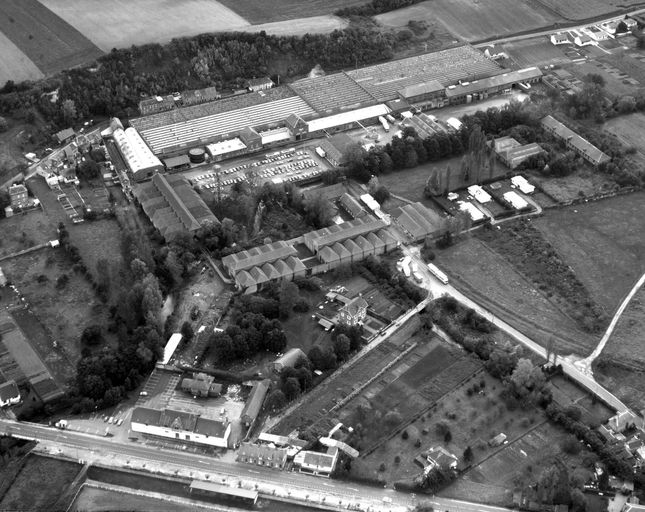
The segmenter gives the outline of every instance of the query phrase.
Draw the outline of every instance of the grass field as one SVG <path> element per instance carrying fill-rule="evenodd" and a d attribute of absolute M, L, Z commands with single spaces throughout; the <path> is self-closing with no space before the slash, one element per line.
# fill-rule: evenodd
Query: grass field
<path fill-rule="evenodd" d="M 554 335 L 562 342 L 561 353 L 575 352 L 581 355 L 587 355 L 598 341 L 583 333 L 573 320 L 567 316 L 535 286 L 520 274 L 516 270 L 505 258 L 493 251 L 485 244 L 476 238 L 467 238 L 444 250 L 437 251 L 437 265 L 446 271 L 458 288 L 462 289 L 475 300 L 539 343 L 544 344 Z"/>
<path fill-rule="evenodd" d="M 540 218 L 532 223 L 554 247 L 590 292 L 593 299 L 604 307 L 610 316 L 645 269 L 645 193 L 638 192 L 632 194 L 555 210 L 549 210 Z"/>
<path fill-rule="evenodd" d="M 634 147 L 637 151 L 635 155 L 643 165 L 645 162 L 645 116 L 641 113 L 635 113 L 629 115 L 621 116 L 611 119 L 604 124 L 603 129 L 608 132 L 614 135 L 627 147 Z"/>
<path fill-rule="evenodd" d="M 603 15 L 619 8 L 621 9 L 635 2 L 632 0 L 571 0 L 538 0 L 539 3 L 568 20 L 580 20 Z"/>
<path fill-rule="evenodd" d="M 613 359 L 628 362 L 641 366 L 645 372 L 645 351 L 642 350 L 645 346 L 645 288 L 642 287 L 634 296 L 620 318 L 613 333 L 603 351 L 601 356 Z"/>
<path fill-rule="evenodd" d="M 562 18 L 542 8 L 537 4 L 529 5 L 511 0 L 433 0 L 380 15 L 375 18 L 384 25 L 389 25 L 401 19 L 435 19 L 443 24 L 449 32 L 458 38 L 467 41 L 476 41 L 496 37 L 502 37 L 509 34 L 551 25 Z"/>
<path fill-rule="evenodd" d="M 0 5 L 0 31 L 10 40 L 46 75 L 68 68 L 90 62 L 98 57 L 103 53 L 94 44 L 81 33 L 36 0 L 4 0 Z M 80 9 L 77 2 L 77 13 L 87 12 L 85 5 Z"/>
<path fill-rule="evenodd" d="M 597 195 L 599 193 L 607 193 L 617 188 L 616 184 L 609 176 L 598 173 L 594 170 L 586 166 L 578 169 L 573 173 L 564 177 L 550 177 L 546 178 L 537 172 L 532 174 L 532 180 L 539 185 L 542 189 L 559 203 L 564 204 L 582 197 L 589 197 Z"/>
<path fill-rule="evenodd" d="M 249 25 L 245 19 L 217 1 L 205 0 L 183 0 L 171 2 L 156 0 L 138 0 L 134 2 L 127 0 L 83 0 L 82 4 L 77 0 L 41 0 L 44 5 L 89 38 L 100 48 L 106 52 L 115 47 L 119 48 L 137 44 L 168 41 L 173 38 L 195 35 L 202 33 L 231 30 Z"/>
<path fill-rule="evenodd" d="M 0 47 L 2 50 L 2 58 L 0 61 L 0 84 L 6 83 L 6 81 L 11 80 L 18 82 L 26 80 L 36 80 L 45 76 L 38 68 L 13 42 L 0 32 Z"/>
<path fill-rule="evenodd" d="M 622 71 L 617 67 L 611 64 L 617 61 L 621 61 L 621 57 L 615 57 L 613 54 L 610 58 L 602 56 L 602 60 L 591 60 L 573 64 L 566 69 L 582 81 L 587 74 L 596 74 L 602 76 L 605 81 L 607 94 L 612 97 L 619 97 L 623 95 L 633 95 L 641 88 L 641 84 L 637 82 L 635 84 L 627 82 L 638 68 L 632 63 L 635 62 L 642 66 L 642 63 L 630 59 L 631 66 L 629 72 Z"/>
<path fill-rule="evenodd" d="M 107 490 L 89 486 L 84 486 L 74 502 L 70 510 L 73 512 L 81 512 L 89 510 L 96 512 L 144 510 L 153 510 L 161 512 L 187 512 L 194 511 L 195 507 L 190 506 L 127 493 Z"/>
<path fill-rule="evenodd" d="M 74 479 L 80 470 L 80 466 L 75 463 L 62 461 L 45 457 L 30 455 L 26 463 L 10 488 L 0 502 L 0 510 L 32 510 L 36 511 L 45 510 L 60 510 L 61 504 L 57 504 L 57 500 L 66 488 Z"/>
<path fill-rule="evenodd" d="M 506 43 L 502 46 L 506 52 L 519 68 L 524 68 L 533 66 L 537 66 L 541 67 L 548 64 L 565 64 L 570 63 L 570 59 L 565 55 L 560 46 L 554 46 L 546 37 L 542 36 L 538 38 L 521 40 Z"/>

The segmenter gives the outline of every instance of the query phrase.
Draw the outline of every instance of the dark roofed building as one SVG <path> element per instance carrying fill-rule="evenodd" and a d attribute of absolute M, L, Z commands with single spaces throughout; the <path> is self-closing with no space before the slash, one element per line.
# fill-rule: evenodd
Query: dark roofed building
<path fill-rule="evenodd" d="M 339 321 L 349 326 L 362 325 L 367 315 L 368 304 L 366 300 L 360 296 L 358 296 L 342 307 L 339 311 Z"/>
<path fill-rule="evenodd" d="M 56 133 L 55 136 L 57 140 L 60 144 L 64 144 L 72 141 L 75 137 L 75 133 L 73 129 L 71 128 L 66 128 Z"/>
<path fill-rule="evenodd" d="M 198 373 L 193 376 L 193 378 L 184 378 L 181 383 L 182 390 L 191 394 L 194 396 L 204 397 L 213 396 L 219 396 L 221 393 L 223 388 L 221 384 L 214 382 L 214 377 L 211 376 L 204 373 Z"/>
<path fill-rule="evenodd" d="M 301 79 L 290 84 L 290 88 L 318 112 L 322 114 L 328 114 L 343 110 L 350 110 L 374 104 L 375 100 L 370 94 L 344 72 Z"/>
<path fill-rule="evenodd" d="M 244 442 L 240 446 L 237 456 L 237 461 L 252 464 L 274 468 L 278 469 L 282 469 L 286 463 L 287 459 L 287 450 L 283 448 L 274 447 L 266 445 L 260 445 Z"/>
<path fill-rule="evenodd" d="M 365 211 L 357 200 L 352 196 L 347 193 L 345 193 L 340 196 L 339 202 L 340 206 L 353 218 L 358 218 L 367 215 Z"/>
<path fill-rule="evenodd" d="M 180 155 L 173 157 L 163 159 L 164 166 L 169 170 L 178 170 L 185 169 L 190 167 L 190 158 L 186 155 Z"/>
<path fill-rule="evenodd" d="M 408 102 L 427 108 L 436 108 L 443 106 L 446 95 L 444 86 L 438 80 L 428 80 L 430 81 L 409 85 L 401 89 L 397 92 L 400 97 Z"/>
<path fill-rule="evenodd" d="M 306 121 L 300 116 L 298 114 L 292 113 L 285 120 L 285 125 L 289 128 L 291 132 L 297 139 L 304 134 L 308 133 L 308 126 Z"/>
<path fill-rule="evenodd" d="M 167 176 L 159 174 L 155 174 L 150 182 L 135 187 L 134 192 L 144 211 L 161 234 L 168 242 L 181 233 L 188 232 L 194 232 L 206 224 L 219 222 L 201 198 L 182 176 Z"/>
<path fill-rule="evenodd" d="M 325 158 L 334 166 L 341 166 L 346 163 L 346 159 L 345 155 L 352 146 L 356 146 L 359 144 L 346 133 L 338 133 L 320 142 L 320 147 L 324 150 L 326 154 Z"/>
<path fill-rule="evenodd" d="M 559 139 L 565 142 L 566 146 L 574 151 L 583 158 L 595 166 L 604 163 L 609 162 L 611 158 L 595 146 L 562 123 L 550 115 L 542 119 L 541 123 L 544 129 Z"/>
<path fill-rule="evenodd" d="M 147 407 L 134 407 L 131 418 L 131 431 L 149 435 L 163 437 L 180 441 L 185 441 L 212 446 L 227 448 L 231 429 L 230 423 L 225 416 L 220 419 L 206 418 L 199 414 L 169 409 L 160 410 Z"/>
<path fill-rule="evenodd" d="M 262 265 L 266 263 L 272 263 L 278 260 L 297 255 L 297 250 L 292 246 L 283 241 L 277 241 L 268 244 L 232 254 L 222 258 L 222 263 L 232 277 L 239 271 L 244 270 L 248 271 L 254 267 Z"/>
<path fill-rule="evenodd" d="M 402 206 L 396 218 L 397 224 L 415 241 L 419 241 L 435 234 L 441 229 L 442 223 L 441 217 L 435 212 L 427 208 L 419 202 Z"/>
<path fill-rule="evenodd" d="M 241 421 L 248 427 L 255 421 L 259 414 L 269 389 L 271 382 L 268 378 L 263 380 L 258 381 L 254 384 L 240 416 Z"/>
<path fill-rule="evenodd" d="M 366 217 L 357 219 L 312 232 L 306 233 L 303 237 L 306 246 L 314 253 L 323 247 L 329 245 L 372 232 L 376 231 L 385 227 L 385 223 L 380 220 L 376 220 L 370 217 Z"/>
<path fill-rule="evenodd" d="M 263 91 L 271 88 L 275 85 L 273 81 L 268 77 L 262 77 L 260 78 L 255 78 L 247 80 L 246 86 L 250 91 L 254 92 Z"/>

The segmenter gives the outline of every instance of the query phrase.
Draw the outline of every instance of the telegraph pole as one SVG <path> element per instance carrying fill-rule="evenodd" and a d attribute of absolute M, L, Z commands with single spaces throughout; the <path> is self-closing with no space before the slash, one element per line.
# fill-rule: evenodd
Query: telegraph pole
<path fill-rule="evenodd" d="M 215 170 L 217 187 L 217 200 L 219 204 L 221 201 L 221 181 L 220 174 L 221 168 L 219 165 L 215 165 L 214 170 Z"/>

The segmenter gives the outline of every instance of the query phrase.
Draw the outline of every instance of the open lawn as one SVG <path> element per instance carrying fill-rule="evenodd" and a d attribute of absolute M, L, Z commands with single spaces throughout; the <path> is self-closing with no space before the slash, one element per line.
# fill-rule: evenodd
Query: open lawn
<path fill-rule="evenodd" d="M 26 463 L 10 488 L 0 502 L 0 510 L 19 510 L 23 511 L 30 510 L 36 511 L 47 510 L 59 510 L 61 505 L 56 502 L 64 491 L 72 482 L 81 469 L 79 464 L 33 455 L 29 455 Z"/>
<path fill-rule="evenodd" d="M 402 17 L 413 20 L 426 19 L 435 19 L 442 23 L 448 31 L 458 38 L 467 41 L 476 41 L 508 35 L 527 30 L 550 26 L 557 21 L 561 21 L 561 17 L 541 7 L 536 3 L 529 4 L 510 0 L 478 0 L 474 2 L 470 0 L 433 0 L 380 15 L 376 17 L 378 21 L 386 25 L 390 24 L 390 18 L 398 19 Z"/>
<path fill-rule="evenodd" d="M 434 208 L 434 203 L 425 197 L 424 190 L 428 177 L 436 169 L 444 173 L 442 183 L 445 182 L 448 166 L 451 170 L 450 177 L 450 190 L 461 190 L 477 182 L 474 175 L 471 180 L 464 181 L 462 175 L 459 171 L 461 164 L 462 157 L 456 157 L 435 162 L 426 163 L 413 168 L 378 176 L 380 184 L 385 185 L 392 194 L 400 196 L 413 202 L 421 202 L 427 206 Z M 482 176 L 482 180 L 492 177 L 503 177 L 510 171 L 498 161 L 493 170 L 492 175 Z M 391 209 L 401 204 L 386 203 L 385 209 Z"/>
<path fill-rule="evenodd" d="M 10 80 L 17 82 L 28 80 L 36 80 L 45 76 L 32 61 L 8 38 L 4 34 L 0 32 L 0 46 L 3 58 L 0 61 L 0 83 L 3 84 Z"/>
<path fill-rule="evenodd" d="M 632 147 L 636 149 L 636 157 L 640 160 L 641 164 L 645 164 L 645 115 L 641 113 L 635 113 L 627 115 L 616 117 L 607 121 L 603 127 L 604 130 L 614 135 L 619 139 L 621 143 L 627 147 Z"/>
<path fill-rule="evenodd" d="M 618 97 L 624 95 L 632 95 L 641 88 L 640 82 L 630 83 L 630 73 L 624 72 L 612 65 L 615 61 L 615 58 L 612 54 L 611 58 L 604 59 L 608 62 L 602 62 L 598 60 L 590 60 L 583 62 L 575 63 L 566 69 L 582 80 L 589 74 L 596 74 L 602 76 L 605 81 L 607 94 L 614 97 Z M 629 69 L 633 70 L 634 66 Z"/>
<path fill-rule="evenodd" d="M 58 71 L 90 62 L 99 57 L 103 52 L 81 33 L 42 4 L 36 0 L 4 0 L 0 4 L 0 31 L 10 40 L 46 75 L 52 74 Z M 87 5 L 81 6 L 75 1 L 77 14 L 87 12 Z"/>
<path fill-rule="evenodd" d="M 511 263 L 476 238 L 467 238 L 459 241 L 448 249 L 437 251 L 437 265 L 447 272 L 455 285 L 492 312 L 539 343 L 545 345 L 550 337 L 555 336 L 562 342 L 561 353 L 575 352 L 586 356 L 598 341 L 583 333 L 573 320 L 567 316 L 532 283 L 518 273 Z"/>
<path fill-rule="evenodd" d="M 85 0 L 81 3 L 77 0 L 41 0 L 44 5 L 89 38 L 100 48 L 106 52 L 115 47 L 120 48 L 155 42 L 166 42 L 173 38 L 196 35 L 201 33 L 223 31 L 244 27 L 249 24 L 245 19 L 217 1 L 205 0 L 183 0 L 170 2 L 159 0 L 138 0 L 134 2 L 127 0 Z"/>
<path fill-rule="evenodd" d="M 547 37 L 543 36 L 537 38 L 520 40 L 506 43 L 502 46 L 506 52 L 519 68 L 525 68 L 533 66 L 537 66 L 541 67 L 548 64 L 563 64 L 570 63 L 570 59 L 565 54 L 560 46 L 554 46 Z"/>
<path fill-rule="evenodd" d="M 25 299 L 24 303 L 37 318 L 39 323 L 25 321 L 25 325 L 38 331 L 27 333 L 33 337 L 32 344 L 41 357 L 52 367 L 56 378 L 62 382 L 67 382 L 74 374 L 75 363 L 80 357 L 80 336 L 85 327 L 91 324 L 106 325 L 108 312 L 104 306 L 98 303 L 94 290 L 85 278 L 73 270 L 69 259 L 62 249 L 45 248 L 39 251 L 2 262 L 2 267 L 7 276 L 15 285 Z M 56 287 L 58 278 L 64 275 L 69 279 L 64 286 Z M 52 345 L 55 341 L 56 350 L 52 350 Z"/>
<path fill-rule="evenodd" d="M 172 502 L 137 495 L 133 488 L 132 493 L 127 493 L 103 489 L 85 485 L 75 500 L 70 510 L 73 512 L 81 512 L 89 510 L 96 512 L 103 511 L 107 512 L 114 511 L 151 510 L 162 512 L 190 512 L 195 510 L 195 507 Z"/>
<path fill-rule="evenodd" d="M 288 20 L 329 14 L 333 13 L 336 9 L 343 7 L 348 7 L 366 3 L 362 0 L 266 0 L 259 2 L 256 0 L 220 0 L 220 2 L 234 11 L 240 16 L 253 24 L 259 24 L 283 20 Z"/>
<path fill-rule="evenodd" d="M 593 299 L 605 308 L 610 317 L 629 290 L 645 270 L 645 192 L 638 192 L 631 194 L 559 209 L 548 210 L 542 217 L 533 221 L 533 224 L 551 244 L 568 265 L 572 267 L 576 275 L 589 291 Z"/>
<path fill-rule="evenodd" d="M 585 165 L 570 175 L 563 177 L 544 177 L 538 173 L 534 173 L 530 179 L 537 184 L 550 196 L 560 204 L 565 204 L 584 196 L 589 197 L 597 195 L 599 193 L 609 193 L 617 187 L 616 183 L 607 175 L 601 174 Z M 544 193 L 541 197 L 537 197 L 538 202 L 544 206 L 551 206 L 552 202 L 543 203 Z"/>

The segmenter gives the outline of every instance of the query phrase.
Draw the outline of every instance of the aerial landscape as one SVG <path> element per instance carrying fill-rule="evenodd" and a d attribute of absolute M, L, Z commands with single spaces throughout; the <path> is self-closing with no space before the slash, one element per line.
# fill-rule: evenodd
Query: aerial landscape
<path fill-rule="evenodd" d="M 637 0 L 175 0 L 5 0 L 0 3 L 0 317 L 0 511 L 227 511 L 502 512 L 645 512 L 645 7 Z"/>

